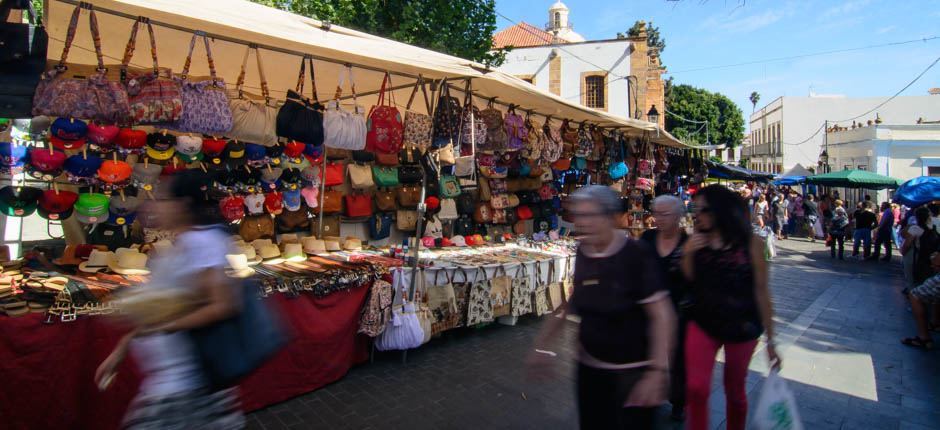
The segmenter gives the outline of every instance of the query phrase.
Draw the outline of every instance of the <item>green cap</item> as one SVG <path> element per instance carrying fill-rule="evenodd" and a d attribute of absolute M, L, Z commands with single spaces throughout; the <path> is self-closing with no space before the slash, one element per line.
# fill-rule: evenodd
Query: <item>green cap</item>
<path fill-rule="evenodd" d="M 109 206 L 109 199 L 106 195 L 98 193 L 84 193 L 79 195 L 77 202 L 75 204 L 74 208 L 77 213 L 85 216 L 96 217 L 106 216 L 108 214 Z"/>

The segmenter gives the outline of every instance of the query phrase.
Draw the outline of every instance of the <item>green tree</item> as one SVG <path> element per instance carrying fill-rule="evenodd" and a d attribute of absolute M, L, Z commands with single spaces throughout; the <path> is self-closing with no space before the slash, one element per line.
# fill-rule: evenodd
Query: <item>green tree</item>
<path fill-rule="evenodd" d="M 492 66 L 499 66 L 505 59 L 506 50 L 492 51 L 492 35 L 496 29 L 495 0 L 452 0 L 448 1 L 434 0 L 251 0 L 256 2 L 305 16 L 389 38 L 402 42 L 480 62 Z"/>
<path fill-rule="evenodd" d="M 697 144 L 724 144 L 730 147 L 735 147 L 741 143 L 744 130 L 744 120 L 742 112 L 738 106 L 726 96 L 684 84 L 678 85 L 670 83 L 665 94 L 666 105 L 672 114 L 667 114 L 665 120 L 666 129 L 680 139 Z M 705 125 L 702 121 L 707 122 L 707 139 Z"/>
<path fill-rule="evenodd" d="M 665 40 L 661 35 L 659 27 L 654 27 L 651 21 L 646 27 L 647 35 L 647 43 L 650 48 L 654 47 L 658 49 L 661 54 L 665 50 L 666 44 Z M 643 22 L 638 20 L 627 32 L 626 36 L 635 37 L 639 35 L 640 28 Z M 623 33 L 617 33 L 618 38 L 623 38 Z"/>
<path fill-rule="evenodd" d="M 760 95 L 758 92 L 754 91 L 750 94 L 749 100 L 751 101 L 752 105 L 752 114 L 755 109 L 756 111 L 756 105 L 759 101 L 760 99 Z"/>

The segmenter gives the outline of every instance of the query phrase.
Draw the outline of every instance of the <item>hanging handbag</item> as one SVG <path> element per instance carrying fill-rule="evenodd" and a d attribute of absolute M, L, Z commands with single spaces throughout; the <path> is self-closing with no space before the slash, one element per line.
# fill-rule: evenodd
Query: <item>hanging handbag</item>
<path fill-rule="evenodd" d="M 391 189 L 387 189 L 385 190 L 380 190 L 376 191 L 375 196 L 376 207 L 380 211 L 393 211 L 397 209 L 397 202 L 396 204 L 397 195 L 396 191 Z"/>
<path fill-rule="evenodd" d="M 399 209 L 396 214 L 396 225 L 399 231 L 414 231 L 416 230 L 418 214 L 417 211 L 413 210 Z"/>
<path fill-rule="evenodd" d="M 594 139 L 591 133 L 583 122 L 577 130 L 578 136 L 574 156 L 581 158 L 586 158 L 591 156 L 594 150 Z"/>
<path fill-rule="evenodd" d="M 455 164 L 456 160 L 454 146 L 451 144 L 449 144 L 435 151 L 438 161 L 441 166 L 451 166 Z"/>
<path fill-rule="evenodd" d="M 369 290 L 369 295 L 363 308 L 360 315 L 357 332 L 368 336 L 374 338 L 380 335 L 385 329 L 392 317 L 392 301 L 393 289 L 390 283 L 382 279 L 376 279 L 372 284 Z"/>
<path fill-rule="evenodd" d="M 363 164 L 375 162 L 376 158 L 376 154 L 372 152 L 365 150 L 357 150 L 351 152 L 352 157 L 353 161 Z"/>
<path fill-rule="evenodd" d="M 510 221 L 509 220 L 506 209 L 496 209 L 494 208 L 492 212 L 492 224 L 497 224 L 501 225 L 506 224 Z"/>
<path fill-rule="evenodd" d="M 590 161 L 601 161 L 607 152 L 606 146 L 608 141 L 603 132 L 603 131 L 595 126 L 592 128 L 591 137 L 593 140 L 593 148 L 591 154 L 586 158 Z"/>
<path fill-rule="evenodd" d="M 326 189 L 323 194 L 323 203 L 322 212 L 325 214 L 335 214 L 343 212 L 343 193 L 338 190 L 334 190 Z"/>
<path fill-rule="evenodd" d="M 275 225 L 272 217 L 266 214 L 265 214 L 244 217 L 239 225 L 239 235 L 247 242 L 262 238 L 274 238 L 275 232 Z"/>
<path fill-rule="evenodd" d="M 320 104 L 318 99 L 313 59 L 305 56 L 302 60 L 298 79 L 295 90 L 288 90 L 285 102 L 278 112 L 276 119 L 276 134 L 281 137 L 317 146 L 322 145 L 324 139 L 323 116 L 322 112 L 323 108 Z M 305 82 L 306 67 L 309 63 L 312 101 L 303 95 Z"/>
<path fill-rule="evenodd" d="M 341 162 L 330 162 L 326 165 L 324 181 L 326 187 L 338 186 L 343 184 L 345 173 L 345 164 Z"/>
<path fill-rule="evenodd" d="M 489 202 L 493 209 L 499 210 L 506 209 L 510 207 L 509 203 L 509 199 L 507 194 L 494 194 Z"/>
<path fill-rule="evenodd" d="M 492 194 L 490 186 L 490 181 L 488 180 L 484 179 L 479 182 L 479 191 L 478 195 L 480 201 L 488 201 L 492 198 Z"/>
<path fill-rule="evenodd" d="M 507 149 L 508 141 L 508 137 L 502 111 L 498 110 L 494 106 L 492 98 L 489 102 L 488 107 L 480 112 L 480 116 L 486 128 L 486 137 L 481 145 L 479 141 L 476 146 L 483 151 L 503 151 Z"/>
<path fill-rule="evenodd" d="M 512 279 L 511 290 L 511 315 L 516 316 L 522 316 L 533 312 L 532 294 L 533 292 L 531 278 L 528 273 L 527 267 L 526 263 L 522 263 L 516 274 Z"/>
<path fill-rule="evenodd" d="M 399 162 L 399 154 L 384 154 L 380 153 L 375 155 L 377 165 L 386 166 L 398 166 Z"/>
<path fill-rule="evenodd" d="M 326 215 L 322 217 L 322 229 L 320 225 L 320 221 L 316 218 L 311 220 L 311 233 L 319 237 L 333 236 L 337 236 L 340 234 L 341 226 L 340 218 L 337 216 Z"/>
<path fill-rule="evenodd" d="M 458 144 L 461 156 L 471 156 L 475 154 L 477 150 L 487 148 L 487 127 L 479 110 L 473 103 L 472 91 L 470 88 L 470 83 L 468 80 L 465 92 L 465 100 L 461 115 L 461 126 Z"/>
<path fill-rule="evenodd" d="M 334 99 L 328 103 L 323 119 L 325 135 L 323 144 L 332 148 L 351 150 L 363 150 L 366 146 L 367 127 L 362 107 L 357 104 L 357 98 L 353 73 L 351 66 L 346 66 L 345 73 L 341 69 Z M 339 103 L 342 95 L 342 87 L 346 79 L 349 79 L 353 100 L 353 110 L 349 112 L 343 110 Z"/>
<path fill-rule="evenodd" d="M 462 236 L 470 235 L 474 234 L 474 226 L 472 221 L 468 215 L 461 215 L 458 219 L 454 224 L 454 234 Z"/>
<path fill-rule="evenodd" d="M 551 120 L 549 117 L 543 125 L 543 144 L 541 148 L 541 152 L 542 160 L 550 164 L 558 160 L 562 155 L 564 144 L 561 138 L 559 128 L 555 127 L 551 124 Z"/>
<path fill-rule="evenodd" d="M 350 194 L 344 196 L 346 216 L 350 218 L 362 218 L 371 216 L 373 212 L 372 209 L 372 196 L 365 194 Z"/>
<path fill-rule="evenodd" d="M 439 95 L 436 108 L 434 109 L 433 146 L 440 147 L 452 143 L 460 132 L 461 105 L 458 99 L 450 95 L 450 85 L 445 78 L 440 85 Z"/>
<path fill-rule="evenodd" d="M 629 169 L 624 161 L 625 156 L 623 142 L 619 141 L 617 145 L 619 146 L 619 157 L 612 162 L 608 168 L 608 175 L 612 181 L 617 181 L 626 177 L 629 172 Z"/>
<path fill-rule="evenodd" d="M 451 176 L 445 175 L 446 176 L 441 176 L 439 181 L 440 185 L 440 197 L 447 198 L 453 198 L 459 196 L 461 193 L 459 182 L 455 176 Z"/>
<path fill-rule="evenodd" d="M 399 185 L 398 167 L 388 167 L 372 166 L 371 169 L 375 185 L 379 187 L 394 187 Z"/>
<path fill-rule="evenodd" d="M 471 156 L 462 157 L 456 158 L 455 163 L 455 168 L 454 170 L 455 176 L 462 177 L 470 177 L 474 176 L 476 170 L 475 161 L 475 157 Z"/>
<path fill-rule="evenodd" d="M 305 207 L 295 211 L 284 210 L 275 217 L 277 225 L 278 232 L 285 233 L 309 229 L 309 223 L 308 212 Z"/>
<path fill-rule="evenodd" d="M 476 223 L 483 224 L 492 222 L 493 218 L 493 209 L 488 203 L 484 202 L 480 202 L 476 204 L 476 208 L 473 215 L 473 219 Z"/>
<path fill-rule="evenodd" d="M 492 303 L 494 317 L 506 316 L 511 314 L 511 292 L 512 278 L 506 275 L 505 266 L 500 266 L 497 273 L 490 281 L 490 296 Z"/>
<path fill-rule="evenodd" d="M 540 160 L 542 148 L 544 145 L 545 136 L 542 127 L 535 126 L 531 119 L 529 114 L 527 113 L 525 120 L 525 126 L 527 131 L 523 149 L 521 151 L 522 156 L 526 159 L 531 160 Z"/>
<path fill-rule="evenodd" d="M 368 115 L 368 129 L 366 137 L 366 149 L 372 152 L 381 153 L 398 153 L 402 147 L 403 133 L 402 119 L 394 100 L 394 91 L 389 90 L 391 83 L 390 75 L 386 71 L 380 90 L 377 105 L 372 107 Z M 388 93 L 388 105 L 385 104 L 387 91 Z"/>
<path fill-rule="evenodd" d="M 506 148 L 509 151 L 518 151 L 525 148 L 528 137 L 529 126 L 527 128 L 526 120 L 520 115 L 515 112 L 516 105 L 510 105 L 504 120 L 506 131 L 508 136 L 508 140 Z"/>
<path fill-rule="evenodd" d="M 391 214 L 382 212 L 384 213 L 376 213 L 371 216 L 369 220 L 369 232 L 371 240 L 382 240 L 388 238 L 390 235 L 391 227 L 393 220 Z"/>
<path fill-rule="evenodd" d="M 482 176 L 486 178 L 493 179 L 502 179 L 508 177 L 508 167 L 504 166 L 479 166 L 479 171 Z"/>
<path fill-rule="evenodd" d="M 551 278 L 547 282 L 543 281 L 542 272 L 542 261 L 536 261 L 536 279 L 533 291 L 533 309 L 536 316 L 541 316 L 550 313 L 551 311 L 549 307 L 548 298 L 547 285 L 551 282 Z"/>
<path fill-rule="evenodd" d="M 473 215 L 475 208 L 475 203 L 472 195 L 468 193 L 463 193 L 456 198 L 457 210 L 459 214 L 466 215 Z"/>
<path fill-rule="evenodd" d="M 274 146 L 277 142 L 276 129 L 277 109 L 270 104 L 271 100 L 259 50 L 250 45 L 246 50 L 240 72 L 236 83 L 235 96 L 230 102 L 233 123 L 231 129 L 226 135 L 232 139 L 259 144 L 266 146 Z M 251 100 L 244 95 L 243 88 L 249 54 L 254 49 L 256 58 L 262 95 L 262 101 Z"/>
<path fill-rule="evenodd" d="M 433 285 L 426 286 L 426 292 L 428 307 L 433 316 L 431 329 L 433 334 L 435 335 L 447 330 L 457 327 L 460 321 L 456 300 L 455 290 L 450 277 L 446 269 L 439 269 L 435 272 Z M 445 282 L 443 285 L 437 280 L 442 271 L 445 276 Z"/>
<path fill-rule="evenodd" d="M 403 144 L 416 147 L 422 150 L 427 150 L 432 145 L 432 132 L 433 122 L 430 116 L 432 110 L 423 78 L 419 75 L 414 88 L 407 104 L 404 118 L 403 131 Z M 420 85 L 423 94 L 427 114 L 421 113 L 411 110 L 412 104 Z"/>
<path fill-rule="evenodd" d="M 373 174 L 372 170 L 373 168 L 367 165 L 353 164 L 349 164 L 347 168 L 350 180 L 350 186 L 354 189 L 365 189 L 374 187 L 376 184 L 373 179 Z M 379 185 L 382 186 L 390 186 L 388 185 Z"/>
<path fill-rule="evenodd" d="M 398 179 L 400 183 L 405 184 L 416 184 L 421 183 L 424 175 L 420 166 L 405 165 L 398 167 Z"/>
<path fill-rule="evenodd" d="M 182 98 L 180 84 L 173 79 L 161 79 L 157 56 L 157 51 L 153 28 L 148 18 L 139 17 L 132 26 L 130 38 L 127 45 L 121 67 L 121 75 L 126 87 L 129 103 L 129 113 L 127 121 L 134 124 L 144 124 L 177 121 L 182 113 Z M 129 74 L 128 68 L 136 46 L 136 39 L 141 21 L 146 24 L 150 41 L 151 55 L 153 63 L 153 70 L 147 73 Z"/>
<path fill-rule="evenodd" d="M 80 3 L 73 11 L 67 32 L 65 43 L 58 65 L 54 68 L 44 73 L 37 86 L 33 102 L 33 115 L 42 115 L 96 120 L 109 123 L 124 122 L 129 114 L 129 106 L 126 89 L 118 82 L 107 80 L 106 69 L 104 65 L 97 19 L 93 8 L 90 4 Z M 81 9 L 89 10 L 89 20 L 97 61 L 97 70 L 87 78 L 66 76 L 66 61 L 75 36 Z"/>
<path fill-rule="evenodd" d="M 430 216 L 430 218 L 426 219 L 426 223 L 424 225 L 424 233 L 422 237 L 430 237 L 436 239 L 441 239 L 443 236 L 443 225 L 439 217 L 435 216 Z"/>
<path fill-rule="evenodd" d="M 420 202 L 421 194 L 421 188 L 418 186 L 402 186 L 397 191 L 398 202 L 401 207 L 408 208 L 416 208 Z"/>
<path fill-rule="evenodd" d="M 0 40 L 4 41 L 4 49 L 0 50 L 0 118 L 26 118 L 31 117 L 33 99 L 37 86 L 46 67 L 48 42 L 48 35 L 37 14 L 31 1 L 17 0 L 0 0 Z M 29 19 L 29 23 L 9 22 L 9 16 L 13 10 L 24 10 Z"/>
<path fill-rule="evenodd" d="M 405 146 L 398 155 L 399 164 L 404 165 L 417 165 L 421 163 L 421 150 L 414 146 Z"/>
<path fill-rule="evenodd" d="M 468 313 L 466 325 L 471 326 L 483 323 L 491 322 L 494 320 L 493 309 L 493 301 L 490 292 L 490 283 L 487 277 L 486 270 L 481 268 L 469 291 L 468 298 Z"/>
<path fill-rule="evenodd" d="M 174 123 L 160 124 L 161 127 L 189 133 L 200 133 L 210 135 L 227 135 L 233 125 L 233 120 L 224 80 L 218 77 L 216 71 L 210 48 L 208 37 L 203 32 L 196 32 L 191 39 L 189 50 L 181 75 L 174 78 L 180 84 L 183 103 L 183 109 L 178 120 Z M 210 74 L 210 79 L 195 79 L 189 76 L 189 72 L 196 41 L 200 36 L 203 40 L 206 51 Z"/>
<path fill-rule="evenodd" d="M 551 310 L 556 310 L 565 304 L 563 299 L 564 293 L 562 284 L 555 278 L 555 268 L 556 260 L 553 259 L 550 267 L 549 278 L 549 284 L 547 288 L 549 299 L 549 305 Z"/>
<path fill-rule="evenodd" d="M 452 198 L 445 198 L 440 200 L 440 211 L 438 217 L 443 221 L 449 221 L 458 219 L 459 215 L 457 209 L 457 205 L 456 201 Z"/>

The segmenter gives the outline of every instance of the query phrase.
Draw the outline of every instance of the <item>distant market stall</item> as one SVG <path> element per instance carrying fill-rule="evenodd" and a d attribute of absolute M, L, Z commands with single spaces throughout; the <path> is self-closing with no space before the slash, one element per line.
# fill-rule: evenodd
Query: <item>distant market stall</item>
<path fill-rule="evenodd" d="M 806 183 L 816 185 L 820 185 L 830 187 L 855 188 L 877 190 L 898 188 L 901 184 L 900 180 L 868 171 L 855 169 L 851 170 L 847 170 L 840 171 L 810 176 L 806 178 Z"/>

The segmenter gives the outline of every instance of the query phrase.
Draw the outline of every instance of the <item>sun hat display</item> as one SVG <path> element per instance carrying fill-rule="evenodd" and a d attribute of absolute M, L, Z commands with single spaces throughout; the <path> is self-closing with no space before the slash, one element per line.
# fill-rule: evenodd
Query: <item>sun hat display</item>
<path fill-rule="evenodd" d="M 258 254 L 255 248 L 248 244 L 242 243 L 241 245 L 237 245 L 235 248 L 238 254 L 242 254 L 245 255 L 248 263 L 248 265 L 254 265 L 260 263 L 262 260 Z"/>
<path fill-rule="evenodd" d="M 255 270 L 249 266 L 249 258 L 244 254 L 227 254 L 225 257 L 229 266 L 225 271 L 226 274 L 231 277 L 244 278 L 248 277 L 254 274 Z"/>
<path fill-rule="evenodd" d="M 349 251 L 357 251 L 362 249 L 362 241 L 355 237 L 347 237 L 344 242 L 342 246 L 344 250 Z"/>
<path fill-rule="evenodd" d="M 74 205 L 78 198 L 78 194 L 70 191 L 58 190 L 45 190 L 38 200 L 38 213 L 40 217 L 50 220 L 63 220 L 67 219 L 72 215 Z"/>
<path fill-rule="evenodd" d="M 86 138 L 88 130 L 87 122 L 75 119 L 62 117 L 55 120 L 50 127 L 50 141 L 54 147 L 63 150 L 67 150 L 80 149 L 86 142 Z"/>
<path fill-rule="evenodd" d="M 38 188 L 26 186 L 13 186 L 11 185 L 0 188 L 0 214 L 15 217 L 23 217 L 31 215 L 35 212 L 38 206 L 38 201 L 43 192 Z"/>
<path fill-rule="evenodd" d="M 257 249 L 262 259 L 263 264 L 279 264 L 284 262 L 280 248 L 272 243 L 270 244 L 266 244 Z"/>
<path fill-rule="evenodd" d="M 79 264 L 78 271 L 89 273 L 96 273 L 104 269 L 108 268 L 109 263 L 115 258 L 114 252 L 108 251 L 104 251 L 97 249 L 92 249 L 87 260 Z"/>
<path fill-rule="evenodd" d="M 329 252 L 341 251 L 342 249 L 340 243 L 340 239 L 337 237 L 328 237 L 323 239 L 327 250 Z"/>
<path fill-rule="evenodd" d="M 74 207 L 76 217 L 82 224 L 97 224 L 107 221 L 109 210 L 109 199 L 106 195 L 98 193 L 83 193 L 79 195 Z"/>
<path fill-rule="evenodd" d="M 296 233 L 284 233 L 279 235 L 279 243 L 283 244 L 290 243 L 300 243 L 300 239 Z"/>
<path fill-rule="evenodd" d="M 113 259 L 109 262 L 108 267 L 113 272 L 124 275 L 146 275 L 151 272 L 147 268 L 148 256 L 136 249 L 126 248 L 120 248 L 115 251 Z"/>
<path fill-rule="evenodd" d="M 173 243 L 167 239 L 162 239 L 157 241 L 152 244 L 152 251 L 158 254 L 164 254 L 172 251 L 173 247 Z"/>
<path fill-rule="evenodd" d="M 306 260 L 307 258 L 303 251 L 302 245 L 299 243 L 285 243 L 284 246 L 284 250 L 282 254 L 282 258 L 287 262 L 301 262 Z"/>
<path fill-rule="evenodd" d="M 28 154 L 29 162 L 27 169 L 31 176 L 35 178 L 47 181 L 51 181 L 62 173 L 64 164 L 68 156 L 61 151 L 43 148 L 34 148 L 30 149 Z"/>
<path fill-rule="evenodd" d="M 309 236 L 301 239 L 303 250 L 306 254 L 310 255 L 317 254 L 321 254 L 326 252 L 326 247 L 324 241 L 316 238 L 315 236 Z"/>

